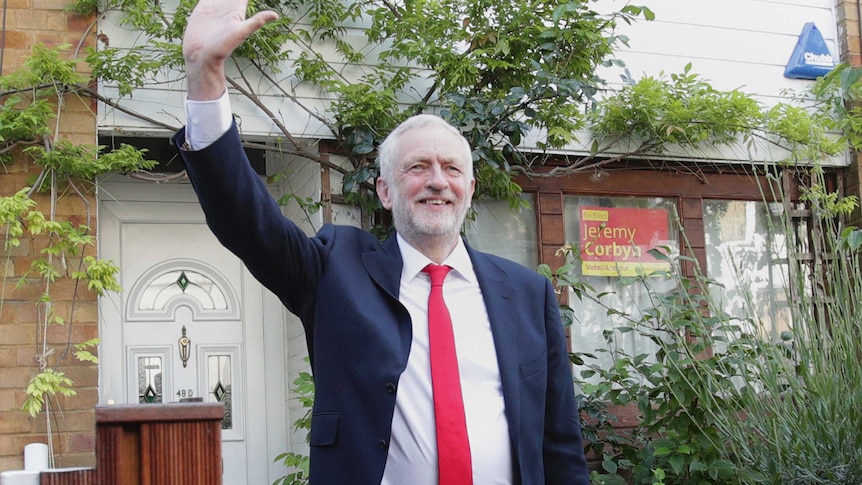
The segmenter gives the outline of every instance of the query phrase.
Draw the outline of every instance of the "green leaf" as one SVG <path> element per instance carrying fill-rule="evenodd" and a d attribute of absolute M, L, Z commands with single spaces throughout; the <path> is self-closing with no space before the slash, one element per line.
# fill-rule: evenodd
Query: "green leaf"
<path fill-rule="evenodd" d="M 673 451 L 671 448 L 667 447 L 658 447 L 653 452 L 655 456 L 663 456 L 670 455 Z"/>
<path fill-rule="evenodd" d="M 85 362 L 99 363 L 99 358 L 88 351 L 83 350 L 79 350 L 74 353 L 75 357 L 80 361 Z"/>
<path fill-rule="evenodd" d="M 674 455 L 669 458 L 669 462 L 674 473 L 677 475 L 681 474 L 685 468 L 685 458 L 680 455 Z"/>
<path fill-rule="evenodd" d="M 618 469 L 617 464 L 609 457 L 604 457 L 602 461 L 602 467 L 606 472 L 611 473 L 617 473 Z"/>
<path fill-rule="evenodd" d="M 575 323 L 576 319 L 575 313 L 574 309 L 570 307 L 565 305 L 560 305 L 560 314 L 562 323 L 564 327 L 570 327 Z"/>
<path fill-rule="evenodd" d="M 642 7 L 642 12 L 646 20 L 651 21 L 655 20 L 655 15 L 653 11 L 646 7 Z"/>

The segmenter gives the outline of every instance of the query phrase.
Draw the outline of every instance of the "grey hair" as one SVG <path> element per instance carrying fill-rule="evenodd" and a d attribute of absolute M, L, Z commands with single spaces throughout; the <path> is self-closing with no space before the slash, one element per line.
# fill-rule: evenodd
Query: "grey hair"
<path fill-rule="evenodd" d="M 463 143 L 463 151 L 460 155 L 465 163 L 469 179 L 473 180 L 473 169 L 472 150 L 468 141 L 459 130 L 445 121 L 442 117 L 432 114 L 423 113 L 410 117 L 398 125 L 380 144 L 378 152 L 378 160 L 380 168 L 380 175 L 384 180 L 391 181 L 392 173 L 392 166 L 398 150 L 401 137 L 410 130 L 422 128 L 431 125 L 441 126 L 459 137 Z"/>

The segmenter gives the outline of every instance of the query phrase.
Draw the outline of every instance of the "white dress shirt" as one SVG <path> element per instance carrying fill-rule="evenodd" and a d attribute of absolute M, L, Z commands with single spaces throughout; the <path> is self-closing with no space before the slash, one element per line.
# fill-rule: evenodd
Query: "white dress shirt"
<path fill-rule="evenodd" d="M 454 268 L 447 275 L 443 288 L 444 298 L 452 320 L 472 461 L 474 485 L 508 485 L 512 483 L 512 454 L 496 351 L 487 311 L 472 263 L 461 239 L 444 264 Z M 430 291 L 430 277 L 421 271 L 431 261 L 399 236 L 397 240 L 403 260 L 399 299 L 409 312 L 412 320 L 412 340 L 407 365 L 399 380 L 387 459 L 382 485 L 438 485 L 436 437 L 430 370 L 427 308 Z M 232 119 L 229 97 L 226 92 L 219 100 L 201 102 L 186 100 L 186 141 L 192 150 L 200 150 L 211 144 L 230 128 Z"/>
<path fill-rule="evenodd" d="M 185 137 L 190 149 L 194 151 L 203 149 L 214 142 L 230 129 L 233 119 L 228 93 L 226 89 L 220 99 L 209 101 L 199 101 L 185 100 L 185 108 L 187 120 Z"/>
<path fill-rule="evenodd" d="M 452 320 L 471 452 L 474 485 L 512 484 L 512 468 L 509 430 L 505 415 L 501 381 L 495 347 L 486 308 L 472 264 L 463 242 L 459 239 L 458 245 L 443 264 L 454 268 L 447 275 L 443 287 L 444 298 Z M 387 460 L 382 485 L 437 485 L 437 451 L 430 369 L 427 309 L 431 278 L 421 270 L 432 261 L 411 246 L 398 235 L 398 242 L 404 264 L 401 278 L 399 299 L 411 314 L 413 334 L 407 365 L 399 380 Z"/>

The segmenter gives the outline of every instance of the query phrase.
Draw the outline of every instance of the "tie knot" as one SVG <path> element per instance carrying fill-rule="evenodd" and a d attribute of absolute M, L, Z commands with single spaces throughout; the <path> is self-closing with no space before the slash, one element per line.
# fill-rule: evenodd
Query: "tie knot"
<path fill-rule="evenodd" d="M 444 265 L 428 264 L 422 271 L 429 274 L 432 286 L 442 286 L 446 275 L 447 275 L 451 268 L 451 267 Z"/>

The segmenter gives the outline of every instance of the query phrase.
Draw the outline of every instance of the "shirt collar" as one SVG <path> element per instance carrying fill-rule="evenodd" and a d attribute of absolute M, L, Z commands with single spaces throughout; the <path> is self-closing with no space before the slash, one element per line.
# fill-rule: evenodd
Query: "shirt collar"
<path fill-rule="evenodd" d="M 401 278 L 403 283 L 407 283 L 411 281 L 429 264 L 434 262 L 424 255 L 402 238 L 401 235 L 396 233 L 397 241 L 402 258 L 403 266 Z M 462 238 L 459 237 L 456 246 L 448 257 L 441 264 L 450 266 L 460 277 L 471 283 L 477 282 L 472 263 Z"/>

